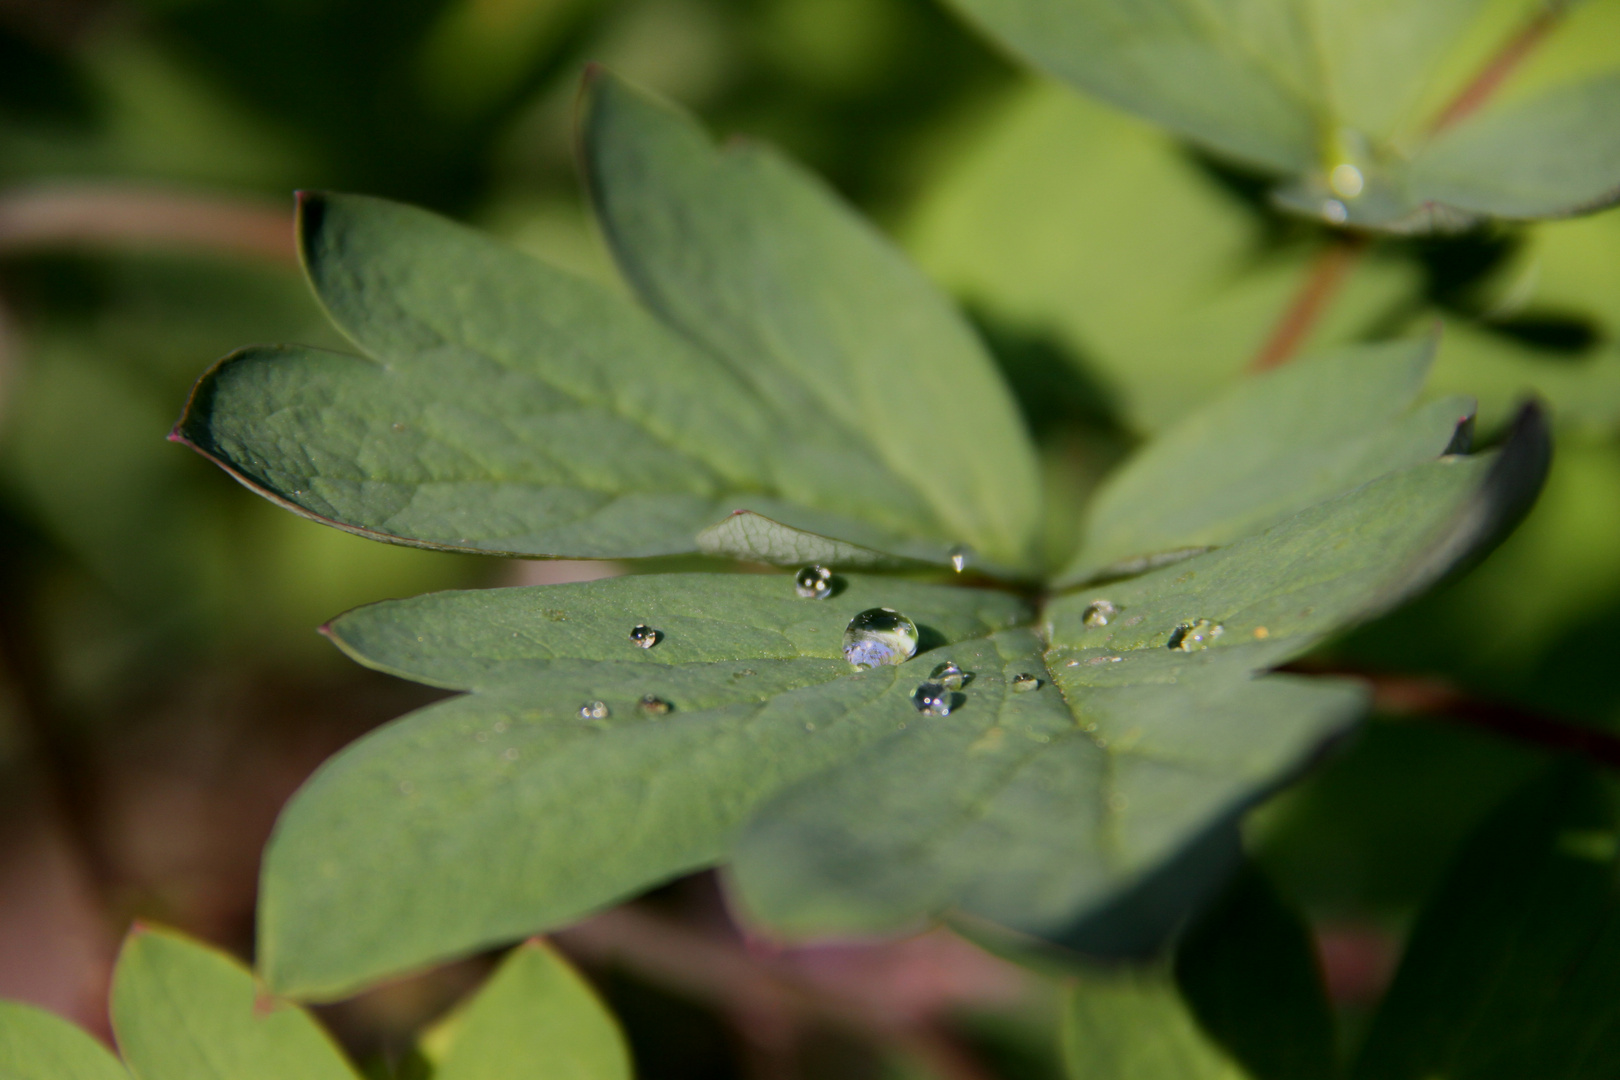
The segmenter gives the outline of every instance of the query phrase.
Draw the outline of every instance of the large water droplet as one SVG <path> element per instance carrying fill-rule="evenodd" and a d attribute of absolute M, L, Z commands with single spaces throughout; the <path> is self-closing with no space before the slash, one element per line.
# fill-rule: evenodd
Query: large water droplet
<path fill-rule="evenodd" d="M 972 549 L 965 545 L 958 545 L 951 548 L 948 554 L 952 566 L 955 572 L 962 573 L 972 563 L 974 556 Z"/>
<path fill-rule="evenodd" d="M 862 670 L 887 665 L 898 665 L 911 658 L 917 650 L 918 631 L 911 619 L 891 608 L 881 607 L 864 610 L 849 622 L 843 637 L 843 652 L 849 663 Z"/>
<path fill-rule="evenodd" d="M 926 682 L 919 685 L 913 693 L 912 700 L 918 711 L 931 716 L 948 716 L 953 708 L 953 693 L 943 685 L 937 682 Z"/>
<path fill-rule="evenodd" d="M 660 716 L 667 715 L 673 708 L 671 703 L 652 694 L 642 696 L 638 704 L 643 713 L 654 716 Z"/>
<path fill-rule="evenodd" d="M 1169 649 L 1187 652 L 1195 652 L 1209 647 L 1225 630 L 1221 624 L 1208 619 L 1198 619 L 1193 621 L 1180 624 L 1172 632 L 1167 644 Z"/>
<path fill-rule="evenodd" d="M 1037 677 L 1028 673 L 1020 673 L 1011 680 L 1011 687 L 1014 693 L 1023 693 L 1038 689 L 1042 681 Z"/>
<path fill-rule="evenodd" d="M 939 683 L 950 690 L 960 690 L 971 677 L 952 661 L 946 661 L 936 666 L 931 673 L 930 677 L 931 681 Z"/>
<path fill-rule="evenodd" d="M 610 710 L 606 703 L 599 700 L 594 700 L 581 705 L 579 709 L 579 715 L 582 719 L 599 720 L 609 718 Z"/>
<path fill-rule="evenodd" d="M 631 629 L 629 636 L 632 642 L 643 649 L 650 649 L 661 641 L 664 635 L 659 631 L 645 624 L 638 624 Z"/>
<path fill-rule="evenodd" d="M 799 597 L 809 599 L 822 599 L 831 596 L 833 576 L 828 568 L 818 565 L 803 567 L 795 576 L 795 590 Z"/>
<path fill-rule="evenodd" d="M 1348 209 L 1344 202 L 1337 199 L 1328 199 L 1323 202 L 1321 211 L 1324 218 L 1329 222 L 1335 224 L 1344 224 L 1348 219 Z"/>
<path fill-rule="evenodd" d="M 1110 601 L 1105 599 L 1099 599 L 1088 605 L 1083 612 L 1082 621 L 1086 627 L 1100 627 L 1108 625 L 1119 613 L 1120 608 Z"/>
<path fill-rule="evenodd" d="M 1328 176 L 1329 185 L 1338 196 L 1352 200 L 1361 194 L 1365 186 L 1365 181 L 1361 170 L 1354 165 L 1346 162 L 1333 167 Z"/>

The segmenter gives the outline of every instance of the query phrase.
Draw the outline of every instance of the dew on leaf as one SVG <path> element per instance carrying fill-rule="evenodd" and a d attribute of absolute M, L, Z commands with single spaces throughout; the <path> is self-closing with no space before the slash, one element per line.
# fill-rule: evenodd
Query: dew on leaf
<path fill-rule="evenodd" d="M 658 716 L 667 715 L 673 708 L 671 703 L 652 694 L 642 696 L 638 704 L 640 709 L 647 715 Z"/>
<path fill-rule="evenodd" d="M 913 693 L 912 700 L 918 711 L 931 716 L 948 716 L 953 708 L 953 693 L 940 683 L 931 681 L 920 684 Z"/>
<path fill-rule="evenodd" d="M 1337 199 L 1324 200 L 1322 207 L 1322 216 L 1329 222 L 1335 224 L 1342 224 L 1348 220 L 1348 209 L 1344 203 Z"/>
<path fill-rule="evenodd" d="M 1351 163 L 1340 163 L 1332 168 L 1328 176 L 1329 185 L 1336 194 L 1343 198 L 1352 199 L 1360 195 L 1364 189 L 1365 181 L 1361 170 Z"/>
<path fill-rule="evenodd" d="M 951 548 L 948 554 L 952 566 L 955 572 L 962 573 L 972 563 L 974 555 L 973 550 L 965 545 L 958 545 Z"/>
<path fill-rule="evenodd" d="M 795 591 L 799 597 L 809 599 L 824 599 L 832 594 L 833 575 L 829 569 L 820 565 L 810 565 L 799 570 L 795 577 Z"/>
<path fill-rule="evenodd" d="M 509 761 L 516 761 L 519 757 L 519 750 L 516 747 L 505 749 L 502 756 Z"/>
<path fill-rule="evenodd" d="M 1093 602 L 1086 607 L 1082 615 L 1082 621 L 1086 627 L 1100 627 L 1108 625 L 1119 613 L 1119 607 L 1107 599 L 1100 599 Z"/>
<path fill-rule="evenodd" d="M 645 624 L 638 624 L 631 629 L 629 636 L 632 642 L 643 649 L 650 649 L 661 641 L 664 635 L 659 631 Z"/>
<path fill-rule="evenodd" d="M 887 665 L 898 665 L 909 659 L 916 653 L 919 637 L 916 625 L 909 618 L 892 608 L 880 607 L 859 612 L 847 625 L 843 639 L 843 651 L 848 662 L 861 670 Z"/>
<path fill-rule="evenodd" d="M 599 720 L 609 718 L 610 710 L 605 702 L 598 700 L 594 700 L 581 705 L 578 711 L 581 719 Z"/>
<path fill-rule="evenodd" d="M 961 668 L 952 661 L 946 661 L 936 666 L 931 673 L 930 680 L 942 685 L 949 690 L 960 690 L 972 677 L 964 672 Z"/>
<path fill-rule="evenodd" d="M 1225 630 L 1221 624 L 1208 619 L 1199 619 L 1180 624 L 1173 630 L 1167 643 L 1169 649 L 1186 652 L 1193 652 L 1208 648 Z"/>
<path fill-rule="evenodd" d="M 1042 681 L 1037 677 L 1029 673 L 1021 673 L 1012 678 L 1011 686 L 1014 693 L 1023 693 L 1038 689 Z"/>

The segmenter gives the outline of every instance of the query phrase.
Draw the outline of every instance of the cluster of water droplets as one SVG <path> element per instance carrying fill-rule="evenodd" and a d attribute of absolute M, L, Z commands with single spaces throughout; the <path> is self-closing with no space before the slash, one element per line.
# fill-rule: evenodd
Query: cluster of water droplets
<path fill-rule="evenodd" d="M 1201 618 L 1179 624 L 1172 632 L 1167 642 L 1167 648 L 1184 652 L 1195 652 L 1209 647 L 1224 631 L 1223 625 L 1210 619 Z"/>

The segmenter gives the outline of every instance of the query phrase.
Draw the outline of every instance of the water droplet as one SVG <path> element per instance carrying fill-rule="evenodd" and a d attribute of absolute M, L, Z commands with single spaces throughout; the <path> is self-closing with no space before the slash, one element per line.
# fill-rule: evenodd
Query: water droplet
<path fill-rule="evenodd" d="M 650 649 L 661 641 L 664 635 L 659 631 L 645 624 L 637 624 L 630 632 L 629 637 L 632 642 L 643 649 Z"/>
<path fill-rule="evenodd" d="M 913 702 L 918 711 L 931 716 L 945 716 L 951 713 L 953 705 L 953 693 L 939 682 L 924 682 L 917 687 L 912 696 Z"/>
<path fill-rule="evenodd" d="M 848 623 L 843 638 L 843 650 L 847 661 L 860 670 L 887 665 L 898 665 L 909 659 L 916 653 L 918 642 L 918 629 L 911 619 L 891 608 L 882 607 L 863 610 Z"/>
<path fill-rule="evenodd" d="M 1193 621 L 1180 624 L 1172 632 L 1167 644 L 1169 649 L 1187 652 L 1199 651 L 1209 647 L 1224 631 L 1224 626 L 1209 619 L 1198 619 Z"/>
<path fill-rule="evenodd" d="M 1341 163 L 1333 167 L 1329 174 L 1329 185 L 1336 194 L 1347 199 L 1352 199 L 1360 195 L 1364 189 L 1365 181 L 1361 170 L 1350 163 Z"/>
<path fill-rule="evenodd" d="M 481 731 L 474 733 L 473 737 L 476 742 L 482 743 L 488 741 L 489 735 L 487 732 Z"/>
<path fill-rule="evenodd" d="M 516 747 L 505 749 L 502 756 L 509 761 L 516 761 L 519 757 L 519 750 Z"/>
<path fill-rule="evenodd" d="M 649 694 L 642 697 L 637 705 L 646 715 L 659 716 L 667 715 L 672 709 L 671 703 L 654 695 Z"/>
<path fill-rule="evenodd" d="M 503 720 L 498 720 L 492 726 L 492 730 L 497 734 L 503 733 L 508 729 L 509 725 L 507 721 Z"/>
<path fill-rule="evenodd" d="M 398 786 L 400 793 L 408 796 L 414 793 L 415 788 L 413 782 L 408 781 L 401 781 Z"/>
<path fill-rule="evenodd" d="M 817 728 L 817 723 L 810 721 L 806 721 L 803 725 L 804 730 L 808 732 L 814 732 Z"/>
<path fill-rule="evenodd" d="M 1329 222 L 1335 224 L 1344 224 L 1348 218 L 1348 209 L 1344 203 L 1336 199 L 1324 200 L 1322 207 L 1322 215 Z"/>
<path fill-rule="evenodd" d="M 1116 663 L 1121 662 L 1123 658 L 1118 655 L 1103 655 L 1105 656 L 1092 657 L 1085 662 L 1091 666 L 1095 666 L 1110 663 Z"/>
<path fill-rule="evenodd" d="M 931 681 L 941 684 L 948 690 L 960 690 L 972 677 L 964 672 L 961 668 L 952 661 L 946 661 L 936 666 L 931 673 L 930 677 Z"/>
<path fill-rule="evenodd" d="M 610 715 L 610 709 L 603 701 L 595 700 L 581 705 L 578 711 L 581 719 L 596 720 L 607 719 Z"/>
<path fill-rule="evenodd" d="M 831 596 L 833 576 L 829 569 L 820 565 L 810 565 L 801 569 L 795 576 L 795 590 L 799 597 L 809 599 L 823 599 Z"/>
<path fill-rule="evenodd" d="M 1039 689 L 1042 681 L 1037 677 L 1028 673 L 1020 673 L 1013 678 L 1011 685 L 1013 692 L 1022 693 Z"/>
<path fill-rule="evenodd" d="M 1088 605 L 1083 612 L 1082 621 L 1086 627 L 1100 627 L 1108 625 L 1119 613 L 1120 609 L 1113 603 L 1105 599 L 1099 599 Z"/>
<path fill-rule="evenodd" d="M 973 562 L 974 554 L 972 549 L 965 545 L 958 545 L 951 548 L 948 554 L 952 566 L 955 572 L 962 573 Z"/>

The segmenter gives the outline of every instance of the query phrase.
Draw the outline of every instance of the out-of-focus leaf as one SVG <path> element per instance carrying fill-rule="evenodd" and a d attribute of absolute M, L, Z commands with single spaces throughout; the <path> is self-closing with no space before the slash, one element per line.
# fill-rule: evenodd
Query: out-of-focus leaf
<path fill-rule="evenodd" d="M 1210 910 L 1200 917 L 1177 948 L 1174 973 L 1184 999 L 1209 1036 L 1259 1080 L 1330 1080 L 1339 1073 L 1334 1015 L 1321 978 L 1311 932 L 1297 912 L 1292 911 L 1260 872 L 1248 867 Z"/>
<path fill-rule="evenodd" d="M 706 345 L 756 391 L 789 431 L 808 419 L 836 433 L 830 446 L 853 458 L 870 460 L 922 497 L 921 512 L 993 560 L 1015 564 L 1027 561 L 1039 502 L 1036 461 L 1013 402 L 982 346 L 956 312 L 891 246 L 784 158 L 753 143 L 733 143 L 722 151 L 692 122 L 609 77 L 598 76 L 589 83 L 582 126 L 587 180 L 618 263 L 645 302 L 681 333 Z"/>
<path fill-rule="evenodd" d="M 1422 1080 L 1437 1076 L 1465 1080 L 1535 1076 L 1577 1080 L 1614 1076 L 1620 1065 L 1620 898 L 1617 892 L 1617 800 L 1611 781 L 1567 768 L 1537 782 L 1507 802 L 1477 833 L 1417 922 L 1394 984 L 1384 1000 L 1353 1073 L 1368 1080 Z"/>
<path fill-rule="evenodd" d="M 1433 340 L 1416 340 L 1379 346 L 1351 347 L 1294 364 L 1240 384 L 1151 443 L 1107 478 L 1091 503 L 1081 553 L 1060 579 L 1079 580 L 1105 573 L 1123 561 L 1162 560 L 1177 552 L 1211 547 L 1248 535 L 1297 511 L 1377 477 L 1466 446 L 1466 428 L 1474 409 L 1467 399 L 1449 398 L 1412 409 L 1433 355 Z"/>
<path fill-rule="evenodd" d="M 1532 0 L 1490 5 L 1479 0 L 1438 0 L 1420 5 L 1379 3 L 1325 6 L 1301 0 L 1276 0 L 1215 6 L 1176 2 L 1125 3 L 1120 0 L 956 0 L 957 5 L 1038 66 L 1218 152 L 1280 176 L 1282 205 L 1335 222 L 1399 232 L 1455 228 L 1487 215 L 1524 219 L 1581 212 L 1620 197 L 1620 110 L 1612 57 L 1603 74 L 1520 99 L 1484 100 L 1483 107 L 1451 108 L 1485 65 L 1478 46 L 1485 31 L 1504 37 L 1557 14 Z"/>
<path fill-rule="evenodd" d="M 1561 429 L 1593 435 L 1606 435 L 1620 426 L 1620 345 L 1605 344 L 1582 356 L 1565 356 L 1519 342 L 1469 321 L 1447 317 L 1443 322 L 1441 345 L 1428 385 L 1432 393 L 1467 393 L 1478 397 L 1480 424 L 1487 430 L 1496 430 L 1509 421 L 1516 404 L 1530 394 L 1545 400 Z"/>
<path fill-rule="evenodd" d="M 1260 351 L 1280 314 L 1304 281 L 1317 251 L 1308 244 L 1267 250 L 1264 222 L 1164 134 L 1112 110 L 1046 84 L 1022 87 L 999 104 L 971 135 L 925 195 L 903 231 L 918 261 L 990 325 L 1051 342 L 1095 380 L 1127 426 L 1144 433 L 1164 428 L 1238 377 Z M 1375 254 L 1358 260 L 1302 347 L 1309 352 L 1357 339 L 1376 327 L 1418 284 L 1410 266 Z"/>
<path fill-rule="evenodd" d="M 1091 975 L 1078 980 L 1068 991 L 1060 1037 L 1068 1076 L 1074 1080 L 1252 1080 L 1199 1028 L 1167 972 L 1125 970 Z"/>
<path fill-rule="evenodd" d="M 119 1046 L 132 1073 L 141 1080 L 344 1080 L 358 1079 L 328 1035 L 300 1007 L 274 999 L 236 960 L 167 931 L 138 928 L 127 938 L 114 973 L 111 1012 Z"/>
<path fill-rule="evenodd" d="M 548 1080 L 630 1080 L 630 1055 L 616 1023 L 586 983 L 563 959 L 542 942 L 533 941 L 514 949 L 475 997 L 448 1020 L 448 1048 L 435 1064 L 434 1080 L 507 1080 L 515 1076 L 544 1077 Z"/>
<path fill-rule="evenodd" d="M 111 1053 L 91 1036 L 71 1023 L 45 1010 L 18 1002 L 0 1001 L 0 1076 L 8 1080 L 128 1080 L 128 1075 Z"/>

